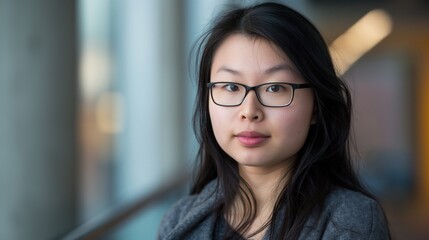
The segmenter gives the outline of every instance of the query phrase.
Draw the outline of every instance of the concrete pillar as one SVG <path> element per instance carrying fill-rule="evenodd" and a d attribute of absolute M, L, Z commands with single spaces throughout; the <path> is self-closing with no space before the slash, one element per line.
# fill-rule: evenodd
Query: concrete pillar
<path fill-rule="evenodd" d="M 54 239 L 75 227 L 77 207 L 77 141 L 76 124 L 77 94 L 76 33 L 76 1 L 22 0 L 0 0 L 0 239 Z"/>

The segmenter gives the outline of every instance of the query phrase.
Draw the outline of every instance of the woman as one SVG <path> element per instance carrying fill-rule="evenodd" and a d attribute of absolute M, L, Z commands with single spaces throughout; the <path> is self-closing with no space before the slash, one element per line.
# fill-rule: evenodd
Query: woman
<path fill-rule="evenodd" d="M 252 7 L 235 9 L 220 15 L 208 33 L 203 37 L 199 50 L 200 54 L 197 105 L 194 116 L 194 125 L 200 145 L 195 182 L 190 195 L 182 199 L 165 215 L 159 230 L 159 239 L 367 239 L 390 239 L 387 223 L 381 207 L 360 183 L 352 167 L 348 144 L 351 116 L 350 94 L 345 85 L 336 75 L 326 44 L 317 29 L 299 13 L 285 6 L 274 3 L 264 3 Z"/>

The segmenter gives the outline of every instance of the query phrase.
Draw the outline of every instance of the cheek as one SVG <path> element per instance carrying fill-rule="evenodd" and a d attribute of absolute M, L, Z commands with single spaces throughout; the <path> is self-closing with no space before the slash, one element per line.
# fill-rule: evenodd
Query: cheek
<path fill-rule="evenodd" d="M 211 102 L 209 104 L 209 109 L 210 119 L 213 130 L 215 137 L 219 144 L 221 144 L 223 138 L 224 138 L 226 130 L 226 125 L 224 122 L 227 116 L 225 116 L 225 111 L 221 111 L 221 110 L 218 106 Z"/>
<path fill-rule="evenodd" d="M 290 146 L 290 148 L 296 150 L 294 151 L 299 151 L 303 145 L 307 137 L 309 129 L 311 124 L 312 112 L 308 111 L 301 112 L 296 112 L 292 114 L 291 113 L 279 115 L 276 119 L 277 129 L 276 133 L 279 134 L 279 138 L 282 143 L 281 144 L 285 146 Z"/>
<path fill-rule="evenodd" d="M 284 125 L 283 126 L 283 131 L 289 133 L 296 138 L 296 141 L 303 145 L 307 137 L 311 124 L 313 124 L 314 116 L 314 109 L 313 100 L 314 100 L 312 92 L 301 92 L 294 101 L 296 100 L 297 105 L 291 107 L 289 112 L 284 112 L 284 115 L 282 116 Z"/>

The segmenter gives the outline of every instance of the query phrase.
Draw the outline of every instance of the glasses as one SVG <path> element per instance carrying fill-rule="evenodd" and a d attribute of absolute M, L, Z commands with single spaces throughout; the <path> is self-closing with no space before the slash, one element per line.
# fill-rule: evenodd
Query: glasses
<path fill-rule="evenodd" d="M 241 105 L 247 95 L 251 90 L 255 91 L 258 100 L 263 106 L 270 107 L 285 107 L 290 105 L 293 101 L 295 89 L 310 88 L 310 84 L 298 84 L 279 82 L 266 83 L 251 87 L 243 84 L 231 82 L 214 82 L 206 84 L 211 93 L 211 97 L 214 103 L 220 106 L 228 107 L 232 107 Z"/>

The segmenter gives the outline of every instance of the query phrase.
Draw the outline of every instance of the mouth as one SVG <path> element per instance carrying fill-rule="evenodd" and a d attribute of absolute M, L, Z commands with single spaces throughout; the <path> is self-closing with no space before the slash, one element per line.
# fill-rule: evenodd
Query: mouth
<path fill-rule="evenodd" d="M 270 136 L 254 131 L 246 131 L 236 134 L 235 136 L 237 139 L 243 146 L 248 147 L 256 147 L 261 145 L 265 142 L 266 142 L 269 137 Z"/>

